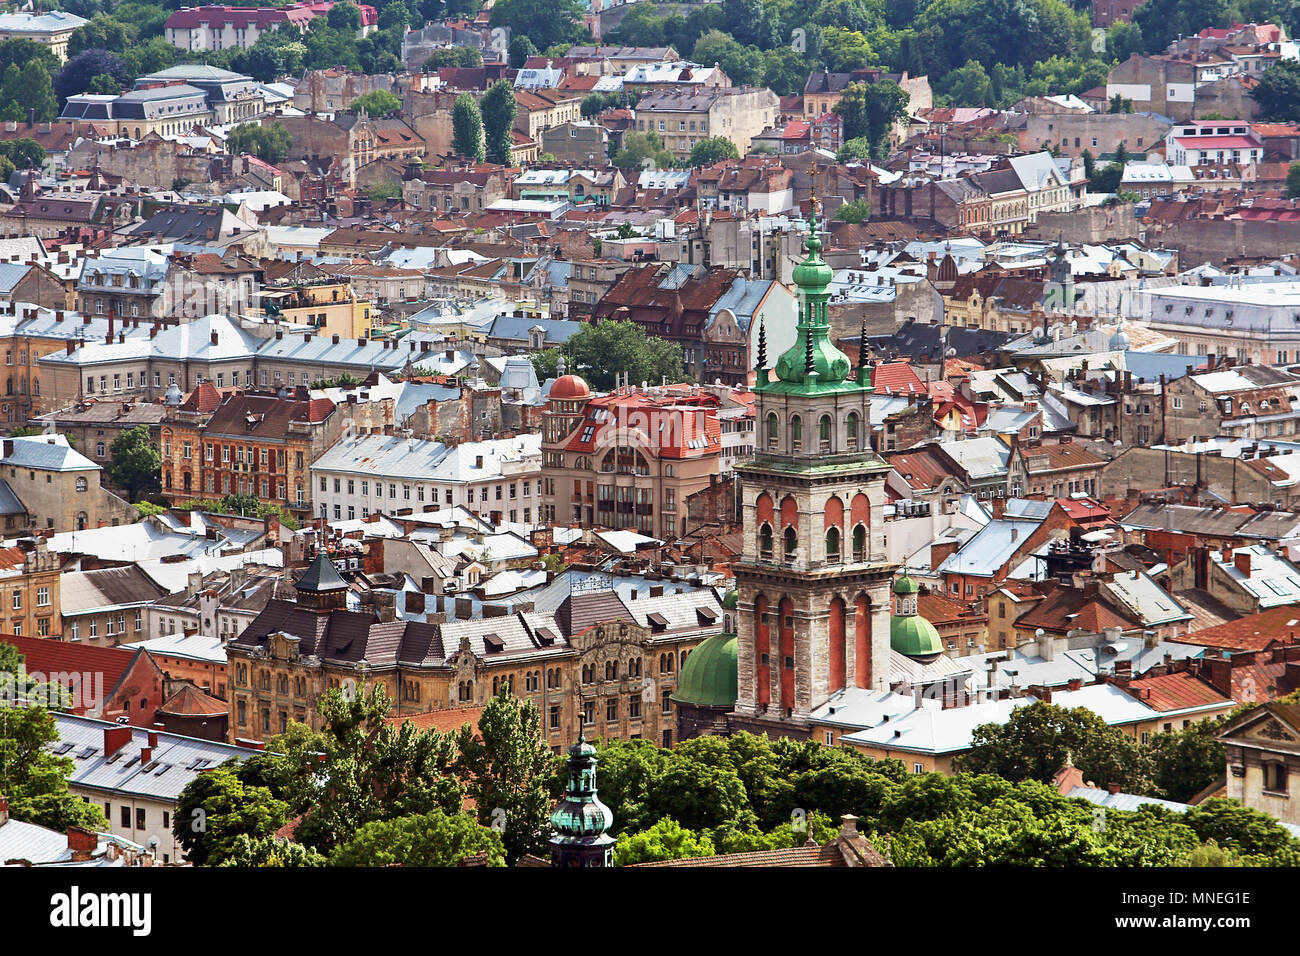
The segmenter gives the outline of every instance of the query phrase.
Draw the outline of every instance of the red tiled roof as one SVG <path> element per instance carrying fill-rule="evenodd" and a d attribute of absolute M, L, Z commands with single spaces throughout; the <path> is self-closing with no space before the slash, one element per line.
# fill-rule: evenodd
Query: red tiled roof
<path fill-rule="evenodd" d="M 106 694 L 116 688 L 138 654 L 146 653 L 142 651 L 61 641 L 53 638 L 41 638 L 28 636 L 0 635 L 0 643 L 12 644 L 25 658 L 24 667 L 29 674 L 39 672 L 48 676 L 56 673 L 71 674 L 92 673 L 103 676 L 103 684 Z"/>
<path fill-rule="evenodd" d="M 880 394 L 927 394 L 926 386 L 909 363 L 901 362 L 879 363 L 873 370 L 872 383 L 876 392 Z"/>
<path fill-rule="evenodd" d="M 1211 685 L 1188 670 L 1163 675 L 1132 680 L 1126 687 L 1126 691 L 1157 711 L 1175 711 L 1215 704 L 1231 706 L 1233 701 L 1223 695 Z"/>
<path fill-rule="evenodd" d="M 1276 643 L 1288 643 L 1300 630 L 1300 606 L 1288 605 L 1249 615 L 1221 625 L 1170 639 L 1177 642 L 1229 650 L 1250 651 L 1263 650 Z"/>
<path fill-rule="evenodd" d="M 466 722 L 477 730 L 483 707 L 470 707 L 439 710 L 409 715 L 392 716 L 384 718 L 387 724 L 398 726 L 409 721 L 417 730 L 424 731 L 432 729 L 441 732 L 457 732 Z"/>

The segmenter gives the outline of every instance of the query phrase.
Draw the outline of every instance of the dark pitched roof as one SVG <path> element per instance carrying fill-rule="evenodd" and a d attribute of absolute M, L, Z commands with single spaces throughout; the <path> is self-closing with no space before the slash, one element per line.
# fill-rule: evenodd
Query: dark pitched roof
<path fill-rule="evenodd" d="M 299 591 L 320 592 L 342 590 L 348 587 L 347 583 L 339 574 L 325 552 L 320 550 L 312 563 L 302 575 L 296 580 L 295 585 Z"/>

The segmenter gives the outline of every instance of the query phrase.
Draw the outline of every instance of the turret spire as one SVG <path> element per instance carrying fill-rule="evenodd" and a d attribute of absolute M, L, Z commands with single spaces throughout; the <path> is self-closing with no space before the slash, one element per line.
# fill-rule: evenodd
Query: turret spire
<path fill-rule="evenodd" d="M 767 348 L 765 324 L 765 319 L 760 319 L 760 325 L 758 341 L 758 349 L 756 369 L 760 371 L 765 370 L 767 365 Z"/>

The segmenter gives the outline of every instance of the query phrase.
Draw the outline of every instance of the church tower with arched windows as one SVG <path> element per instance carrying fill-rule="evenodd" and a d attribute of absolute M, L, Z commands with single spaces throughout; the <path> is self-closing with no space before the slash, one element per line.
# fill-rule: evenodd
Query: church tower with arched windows
<path fill-rule="evenodd" d="M 799 736 L 807 727 L 810 713 L 844 687 L 888 688 L 892 565 L 886 562 L 883 529 L 884 483 L 890 466 L 870 449 L 871 370 L 864 338 L 857 369 L 831 340 L 827 311 L 832 270 L 821 257 L 814 200 L 807 257 L 792 273 L 801 296 L 796 343 L 775 362 L 776 380 L 770 380 L 761 330 L 756 382 L 758 431 L 755 458 L 737 465 L 744 511 L 743 559 L 734 565 L 738 589 L 738 697 L 731 723 L 737 728 Z"/>

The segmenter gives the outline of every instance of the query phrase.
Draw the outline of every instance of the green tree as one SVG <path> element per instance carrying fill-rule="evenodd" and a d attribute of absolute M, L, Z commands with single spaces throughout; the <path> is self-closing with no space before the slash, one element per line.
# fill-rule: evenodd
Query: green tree
<path fill-rule="evenodd" d="M 1149 750 L 1152 766 L 1152 779 L 1159 796 L 1178 802 L 1187 802 L 1223 775 L 1226 759 L 1224 747 L 1214 736 L 1223 723 L 1222 719 L 1205 719 L 1174 732 L 1157 734 L 1150 739 Z"/>
<path fill-rule="evenodd" d="M 611 164 L 619 168 L 638 170 L 644 168 L 645 160 L 650 159 L 656 168 L 670 168 L 675 165 L 674 157 L 664 147 L 662 137 L 655 131 L 637 132 L 628 131 L 624 136 L 622 148 L 612 157 Z"/>
<path fill-rule="evenodd" d="M 331 29 L 356 34 L 362 27 L 360 9 L 348 0 L 342 0 L 332 6 L 327 15 L 328 25 Z"/>
<path fill-rule="evenodd" d="M 281 122 L 277 121 L 267 125 L 260 125 L 256 123 L 244 123 L 233 128 L 228 136 L 226 144 L 227 151 L 235 155 L 249 153 L 266 162 L 273 164 L 279 163 L 287 157 L 292 144 L 292 138 L 287 129 Z"/>
<path fill-rule="evenodd" d="M 37 682 L 26 674 L 23 655 L 12 645 L 0 642 L 0 701 L 23 701 L 25 706 L 0 705 L 0 794 L 8 798 L 12 818 L 63 832 L 74 825 L 98 831 L 107 830 L 107 821 L 98 805 L 87 803 L 68 792 L 67 779 L 76 767 L 72 758 L 54 755 L 47 747 L 59 741 L 56 723 L 48 709 L 69 706 L 74 702 L 65 688 L 57 684 Z"/>
<path fill-rule="evenodd" d="M 767 51 L 763 58 L 763 72 L 761 84 L 781 96 L 796 95 L 802 92 L 810 70 L 808 59 L 804 54 L 788 46 L 779 46 Z"/>
<path fill-rule="evenodd" d="M 477 733 L 467 724 L 456 737 L 459 756 L 456 768 L 476 806 L 479 822 L 500 828 L 507 858 L 512 864 L 526 853 L 542 851 L 549 834 L 549 818 L 555 794 L 550 791 L 555 775 L 555 759 L 542 733 L 540 713 L 530 698 L 513 698 L 507 685 L 485 706 L 479 718 Z"/>
<path fill-rule="evenodd" d="M 664 817 L 650 827 L 635 834 L 621 838 L 614 848 L 614 861 L 616 866 L 626 866 L 639 863 L 713 856 L 717 851 L 708 837 L 684 828 L 674 820 Z"/>
<path fill-rule="evenodd" d="M 1145 46 L 1141 28 L 1137 23 L 1130 21 L 1119 21 L 1112 24 L 1107 30 L 1106 54 L 1121 63 L 1126 61 L 1135 53 L 1141 53 Z"/>
<path fill-rule="evenodd" d="M 110 450 L 111 462 L 108 469 L 111 480 L 127 489 L 132 502 L 142 493 L 160 489 L 161 454 L 151 440 L 148 427 L 141 425 L 124 431 L 112 444 Z"/>
<path fill-rule="evenodd" d="M 828 27 L 823 30 L 821 51 L 822 59 L 826 69 L 832 72 L 847 72 L 874 63 L 876 56 L 867 38 L 862 33 L 837 27 Z"/>
<path fill-rule="evenodd" d="M 1300 198 L 1300 162 L 1294 162 L 1289 165 L 1286 180 L 1286 188 L 1288 198 Z"/>
<path fill-rule="evenodd" d="M 366 867 L 396 865 L 408 867 L 456 867 L 468 856 L 486 852 L 489 866 L 502 867 L 506 865 L 506 852 L 500 835 L 492 829 L 482 826 L 466 813 L 446 813 L 439 808 L 426 814 L 406 816 L 388 820 L 376 820 L 360 828 L 352 839 L 329 855 L 331 866 Z"/>
<path fill-rule="evenodd" d="M 1262 74 L 1250 95 L 1259 106 L 1264 120 L 1274 122 L 1300 122 L 1300 62 L 1292 60 L 1281 60 Z"/>
<path fill-rule="evenodd" d="M 871 211 L 870 203 L 864 199 L 858 199 L 842 204 L 834 213 L 835 220 L 853 224 L 859 224 L 869 218 Z"/>
<path fill-rule="evenodd" d="M 1294 866 L 1300 844 L 1271 816 L 1261 811 L 1245 807 L 1235 801 L 1221 797 L 1213 797 L 1191 808 L 1184 814 L 1185 823 L 1204 841 L 1212 841 L 1224 849 L 1278 865 Z"/>
<path fill-rule="evenodd" d="M 239 834 L 232 841 L 229 849 L 224 852 L 218 865 L 225 867 L 254 868 L 279 867 L 319 867 L 327 865 L 327 858 L 317 852 L 292 841 L 278 839 L 272 836 L 253 837 L 247 834 Z"/>
<path fill-rule="evenodd" d="M 303 794 L 310 811 L 294 833 L 297 841 L 324 852 L 351 840 L 360 827 L 375 820 L 426 813 L 438 808 L 453 814 L 460 809 L 463 790 L 450 771 L 456 754 L 451 736 L 432 731 L 419 732 L 407 721 L 396 727 L 384 721 L 391 704 L 382 684 L 375 683 L 367 692 L 345 693 L 340 687 L 328 691 L 317 701 L 323 727 L 319 743 L 322 752 L 298 751 L 293 768 L 296 792 Z"/>
<path fill-rule="evenodd" d="M 948 73 L 945 80 L 947 98 L 956 106 L 971 107 L 994 106 L 996 102 L 991 81 L 987 72 L 980 62 L 972 59 L 965 62 L 963 66 Z"/>
<path fill-rule="evenodd" d="M 688 162 L 693 167 L 699 167 L 711 165 L 722 160 L 739 158 L 739 153 L 734 143 L 721 135 L 700 140 L 691 150 Z"/>
<path fill-rule="evenodd" d="M 681 381 L 684 375 L 680 345 L 666 340 L 648 337 L 642 328 L 634 323 L 623 321 L 603 321 L 596 324 L 586 324 L 567 340 L 563 348 L 568 369 L 585 377 L 593 389 L 608 390 L 613 388 L 615 373 L 627 373 L 631 381 L 658 382 L 666 378 L 670 383 Z"/>
<path fill-rule="evenodd" d="M 882 158 L 887 149 L 890 131 L 896 121 L 907 116 L 908 94 L 892 81 L 883 79 L 873 84 L 853 83 L 848 86 L 833 110 L 842 117 L 846 142 L 861 137 L 870 143 L 872 157 Z"/>
<path fill-rule="evenodd" d="M 93 94 L 117 96 L 122 93 L 121 87 L 115 79 L 109 74 L 99 74 L 91 79 L 86 92 Z"/>
<path fill-rule="evenodd" d="M 1152 53 L 1161 52 L 1179 36 L 1193 36 L 1205 28 L 1227 26 L 1230 21 L 1227 0 L 1148 0 L 1134 10 L 1132 21 L 1140 28 L 1146 51 Z"/>
<path fill-rule="evenodd" d="M 855 160 L 871 160 L 871 142 L 864 136 L 860 136 L 845 141 L 836 155 L 836 161 L 842 163 L 851 162 Z"/>
<path fill-rule="evenodd" d="M 579 36 L 583 9 L 578 0 L 497 0 L 490 13 L 490 25 L 494 27 L 502 26 L 511 28 L 512 36 L 526 35 L 537 48 L 546 48 L 554 44 L 574 40 Z"/>
<path fill-rule="evenodd" d="M 744 46 L 727 34 L 713 29 L 700 37 L 696 42 L 691 56 L 694 62 L 709 65 L 717 63 L 734 85 L 754 85 L 762 79 L 763 63 L 762 56 L 756 48 Z"/>
<path fill-rule="evenodd" d="M 1070 758 L 1085 776 L 1103 786 L 1118 784 L 1131 792 L 1146 793 L 1149 779 L 1146 757 L 1135 741 L 1086 708 L 1068 709 L 1039 701 L 1015 709 L 1005 724 L 984 724 L 974 728 L 971 751 L 954 759 L 954 769 L 974 773 L 993 773 L 1013 781 L 1026 780 L 1049 781 Z"/>
<path fill-rule="evenodd" d="M 51 73 L 59 69 L 60 63 L 48 46 L 28 39 L 14 39 L 0 42 L 0 74 L 12 64 L 21 67 L 30 62 L 37 61 L 42 62 Z"/>
<path fill-rule="evenodd" d="M 527 35 L 521 34 L 511 38 L 508 50 L 508 58 L 510 67 L 514 69 L 520 69 L 529 58 L 538 55 L 539 51 Z"/>
<path fill-rule="evenodd" d="M 512 164 L 513 142 L 512 129 L 517 110 L 517 103 L 511 83 L 507 80 L 502 79 L 495 82 L 484 95 L 480 103 L 484 134 L 486 158 L 489 162 L 507 165 Z"/>
<path fill-rule="evenodd" d="M 220 865 L 234 849 L 238 836 L 269 837 L 287 821 L 288 806 L 283 802 L 275 799 L 265 787 L 246 787 L 239 778 L 237 770 L 229 762 L 195 777 L 179 794 L 173 819 L 173 833 L 183 849 L 187 860 L 194 865 Z"/>
<path fill-rule="evenodd" d="M 352 101 L 349 109 L 376 117 L 384 117 L 401 109 L 401 100 L 391 92 L 384 90 L 374 90 Z"/>
<path fill-rule="evenodd" d="M 45 149 L 37 142 L 30 138 L 25 137 L 19 139 L 0 142 L 0 155 L 11 161 L 16 168 L 39 168 L 44 165 L 46 157 Z"/>
<path fill-rule="evenodd" d="M 1119 191 L 1124 169 L 1119 163 L 1111 163 L 1097 171 L 1090 181 L 1090 191 L 1102 193 L 1115 193 Z"/>
<path fill-rule="evenodd" d="M 42 60 L 34 60 L 23 65 L 19 71 L 19 86 L 11 101 L 16 103 L 25 120 L 31 114 L 37 122 L 47 122 L 55 119 L 59 112 L 59 104 L 54 92 L 51 74 Z M 6 99 L 10 98 L 6 83 Z"/>
<path fill-rule="evenodd" d="M 138 32 L 137 27 L 100 12 L 72 33 L 68 41 L 67 54 L 73 56 L 93 48 L 117 53 L 122 53 L 137 40 Z"/>
<path fill-rule="evenodd" d="M 478 105 L 471 94 L 464 93 L 457 97 L 453 107 L 452 116 L 453 133 L 452 148 L 455 153 L 478 162 L 483 162 L 485 158 L 484 135 L 482 119 Z"/>
<path fill-rule="evenodd" d="M 450 47 L 436 50 L 425 60 L 422 68 L 426 72 L 432 72 L 442 68 L 470 68 L 481 67 L 483 63 L 482 53 L 476 47 Z"/>

